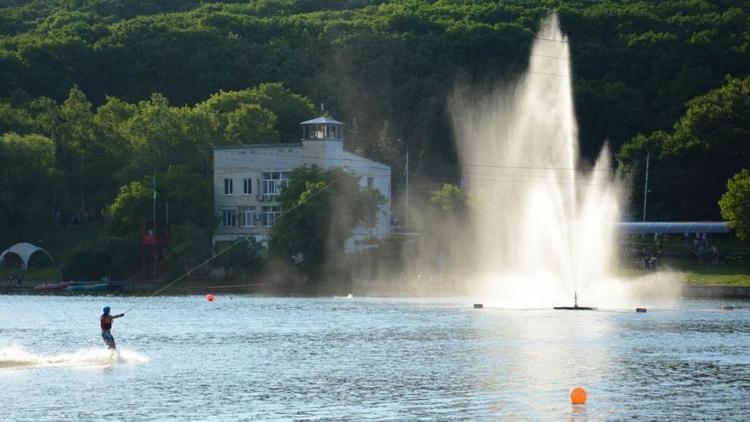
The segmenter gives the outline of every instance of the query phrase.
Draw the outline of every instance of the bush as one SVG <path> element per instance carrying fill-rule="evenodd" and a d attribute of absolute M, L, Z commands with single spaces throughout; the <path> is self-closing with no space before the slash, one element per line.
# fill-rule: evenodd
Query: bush
<path fill-rule="evenodd" d="M 137 263 L 140 249 L 137 240 L 118 237 L 110 237 L 91 243 L 77 245 L 66 262 L 62 265 L 61 272 L 64 280 L 99 279 L 105 276 L 116 278 L 123 278 L 129 271 Z"/>
<path fill-rule="evenodd" d="M 252 237 L 240 241 L 218 257 L 216 259 L 216 265 L 222 267 L 227 271 L 238 270 L 247 273 L 257 272 L 261 269 L 264 246 Z M 217 253 L 230 245 L 231 244 L 225 244 L 223 245 L 217 245 Z"/>

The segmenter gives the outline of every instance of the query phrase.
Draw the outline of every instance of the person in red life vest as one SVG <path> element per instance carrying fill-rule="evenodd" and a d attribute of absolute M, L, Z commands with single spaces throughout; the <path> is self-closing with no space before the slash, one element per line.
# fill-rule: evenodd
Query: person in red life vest
<path fill-rule="evenodd" d="M 103 309 L 103 313 L 100 318 L 100 325 L 102 332 L 102 337 L 109 349 L 116 349 L 115 341 L 110 331 L 112 326 L 112 320 L 121 317 L 125 315 L 123 313 L 116 315 L 110 315 L 110 307 L 106 305 Z"/>

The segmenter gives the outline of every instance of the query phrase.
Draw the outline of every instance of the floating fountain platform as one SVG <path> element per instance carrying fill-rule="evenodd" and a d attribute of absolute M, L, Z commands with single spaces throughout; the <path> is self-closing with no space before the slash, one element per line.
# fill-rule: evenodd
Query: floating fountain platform
<path fill-rule="evenodd" d="M 577 292 L 574 292 L 574 306 L 557 306 L 552 308 L 555 310 L 597 310 L 597 307 L 579 306 L 577 303 Z"/>

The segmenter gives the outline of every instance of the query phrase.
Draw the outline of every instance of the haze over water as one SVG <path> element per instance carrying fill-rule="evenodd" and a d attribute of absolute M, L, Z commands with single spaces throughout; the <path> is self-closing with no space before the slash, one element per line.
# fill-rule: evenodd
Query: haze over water
<path fill-rule="evenodd" d="M 606 300 L 614 282 L 612 274 L 617 254 L 613 223 L 619 219 L 618 188 L 610 172 L 610 157 L 606 147 L 591 170 L 579 171 L 578 134 L 572 95 L 569 42 L 561 32 L 556 14 L 543 21 L 532 47 L 528 70 L 516 81 L 491 91 L 459 90 L 452 100 L 451 106 L 463 175 L 474 201 L 472 220 L 475 243 L 462 252 L 474 255 L 476 293 L 487 302 L 514 307 L 543 307 L 572 304 L 575 291 L 583 305 Z"/>

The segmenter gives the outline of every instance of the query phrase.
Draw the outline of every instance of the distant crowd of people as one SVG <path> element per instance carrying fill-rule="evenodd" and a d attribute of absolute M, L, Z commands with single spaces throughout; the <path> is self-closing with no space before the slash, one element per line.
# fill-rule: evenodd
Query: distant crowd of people
<path fill-rule="evenodd" d="M 17 273 L 12 273 L 14 274 L 9 275 L 7 279 L 7 285 L 10 286 L 21 287 L 21 285 L 23 281 L 23 276 Z"/>
<path fill-rule="evenodd" d="M 658 260 L 656 255 L 660 252 L 649 248 L 642 248 L 630 247 L 626 252 L 629 258 L 634 265 L 646 271 L 652 271 L 656 269 Z"/>
<path fill-rule="evenodd" d="M 692 242 L 691 253 L 699 262 L 705 262 L 709 260 L 713 263 L 717 263 L 719 259 L 719 252 L 716 245 L 709 245 L 708 238 L 705 233 L 698 233 Z M 686 242 L 690 240 L 686 233 Z"/>
<path fill-rule="evenodd" d="M 709 244 L 709 239 L 706 233 L 697 233 L 693 236 L 688 233 L 684 233 L 682 242 L 673 235 L 658 233 L 653 236 L 653 243 L 647 242 L 648 244 L 637 246 L 633 246 L 626 249 L 626 254 L 631 262 L 636 266 L 646 271 L 652 271 L 656 269 L 660 257 L 665 255 L 678 256 L 685 256 L 685 253 L 689 253 L 689 256 L 701 263 L 705 262 L 718 263 L 719 259 L 719 250 L 717 246 Z"/>

